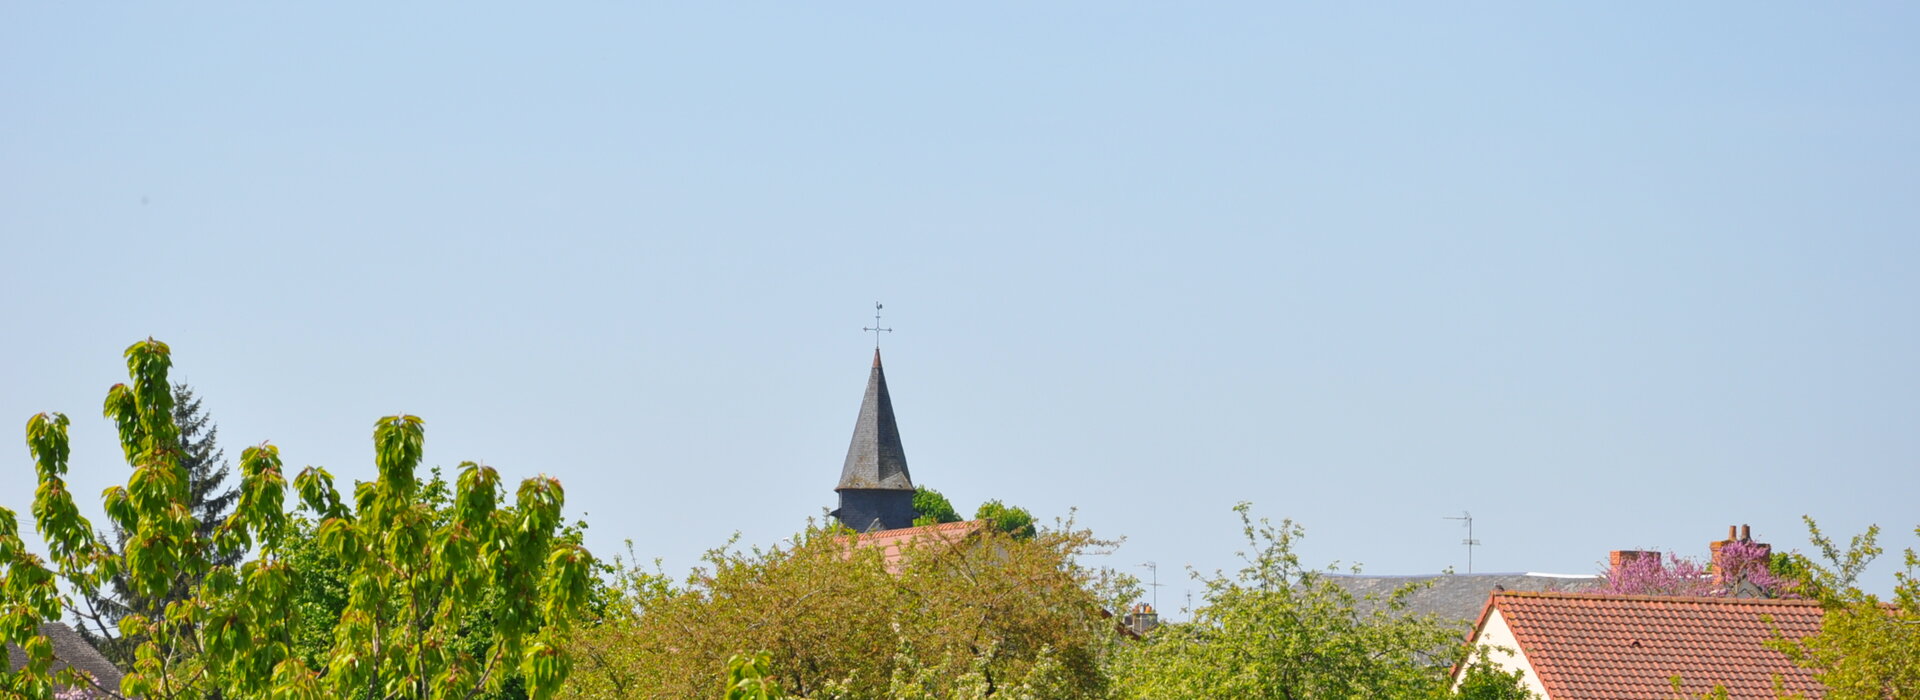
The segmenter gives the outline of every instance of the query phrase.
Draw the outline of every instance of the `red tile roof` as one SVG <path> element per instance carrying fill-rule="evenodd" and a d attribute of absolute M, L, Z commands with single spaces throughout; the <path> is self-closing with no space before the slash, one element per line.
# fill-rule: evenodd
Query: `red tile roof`
<path fill-rule="evenodd" d="M 848 536 L 856 549 L 879 548 L 889 571 L 899 572 L 903 548 L 909 546 L 925 546 L 929 544 L 955 544 L 983 529 L 987 522 L 983 520 L 974 520 L 915 527 L 876 531 Z"/>
<path fill-rule="evenodd" d="M 1732 698 L 1775 698 L 1774 678 L 1780 678 L 1784 689 L 1820 699 L 1825 693 L 1809 671 L 1793 665 L 1783 654 L 1763 646 L 1776 632 L 1797 639 L 1819 631 L 1823 609 L 1814 601 L 1792 600 L 1627 596 L 1557 593 L 1510 592 L 1493 594 L 1476 628 L 1476 639 L 1496 607 L 1515 636 L 1534 672 L 1553 700 L 1669 700 L 1675 696 L 1670 679 L 1679 675 L 1687 695 L 1709 692 L 1715 684 L 1725 685 Z"/>

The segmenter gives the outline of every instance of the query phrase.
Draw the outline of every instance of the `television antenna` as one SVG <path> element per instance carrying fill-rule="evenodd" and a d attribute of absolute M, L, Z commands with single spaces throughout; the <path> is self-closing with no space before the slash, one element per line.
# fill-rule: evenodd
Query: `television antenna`
<path fill-rule="evenodd" d="M 1457 520 L 1463 521 L 1467 531 L 1467 536 L 1461 543 L 1467 547 L 1467 573 L 1472 573 L 1473 569 L 1473 548 L 1481 545 L 1481 542 L 1473 537 L 1473 517 L 1470 512 L 1463 510 L 1463 516 L 1444 516 L 1444 519 Z"/>
<path fill-rule="evenodd" d="M 1151 573 L 1151 583 L 1147 584 L 1153 589 L 1153 605 L 1154 611 L 1157 615 L 1159 609 L 1157 597 L 1160 588 L 1164 585 L 1157 582 L 1157 562 L 1153 561 L 1149 561 L 1139 565 L 1148 569 Z"/>

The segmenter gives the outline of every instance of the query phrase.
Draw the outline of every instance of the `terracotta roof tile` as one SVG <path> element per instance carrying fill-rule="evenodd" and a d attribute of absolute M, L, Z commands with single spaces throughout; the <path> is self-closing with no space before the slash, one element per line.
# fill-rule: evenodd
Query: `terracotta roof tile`
<path fill-rule="evenodd" d="M 1782 654 L 1764 646 L 1776 632 L 1797 639 L 1819 631 L 1823 611 L 1816 602 L 1800 600 L 1607 596 L 1586 594 L 1509 592 L 1493 594 L 1488 605 L 1500 611 L 1552 700 L 1669 700 L 1675 696 L 1670 679 L 1679 676 L 1688 695 L 1709 692 L 1715 684 L 1725 685 L 1732 698 L 1776 698 L 1774 679 L 1780 677 L 1784 688 L 1817 699 L 1825 694 L 1810 672 L 1794 665 Z"/>
<path fill-rule="evenodd" d="M 904 548 L 914 545 L 924 545 L 932 543 L 955 544 L 984 529 L 986 522 L 982 520 L 972 520 L 924 526 L 877 531 L 847 536 L 856 549 L 880 548 L 888 570 L 898 572 Z"/>

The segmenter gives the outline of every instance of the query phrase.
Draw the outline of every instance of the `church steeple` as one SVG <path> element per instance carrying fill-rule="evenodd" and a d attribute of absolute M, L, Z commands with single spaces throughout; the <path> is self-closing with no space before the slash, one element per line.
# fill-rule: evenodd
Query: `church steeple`
<path fill-rule="evenodd" d="M 904 453 L 878 349 L 876 348 L 870 375 L 836 491 L 839 495 L 840 507 L 831 513 L 844 524 L 858 532 L 910 527 L 916 515 L 912 506 L 913 486 Z"/>
<path fill-rule="evenodd" d="M 836 490 L 857 489 L 913 489 L 879 353 L 876 349 L 863 401 L 858 414 L 852 439 L 845 458 L 841 477 Z"/>

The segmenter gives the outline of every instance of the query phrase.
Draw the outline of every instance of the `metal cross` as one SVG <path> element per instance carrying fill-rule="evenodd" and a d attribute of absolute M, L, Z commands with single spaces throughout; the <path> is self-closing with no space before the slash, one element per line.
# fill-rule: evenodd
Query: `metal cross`
<path fill-rule="evenodd" d="M 862 328 L 864 332 L 873 332 L 875 335 L 875 345 L 877 351 L 879 347 L 879 332 L 893 332 L 893 329 L 880 327 L 881 311 L 883 307 L 880 302 L 876 302 L 875 305 L 876 312 L 875 317 L 875 327 Z"/>

